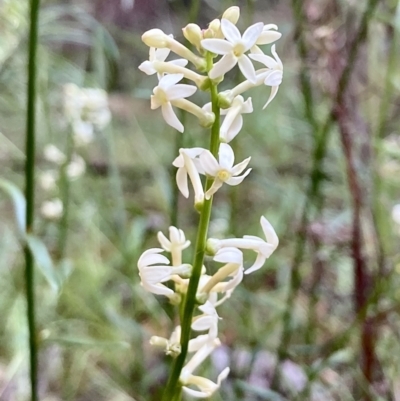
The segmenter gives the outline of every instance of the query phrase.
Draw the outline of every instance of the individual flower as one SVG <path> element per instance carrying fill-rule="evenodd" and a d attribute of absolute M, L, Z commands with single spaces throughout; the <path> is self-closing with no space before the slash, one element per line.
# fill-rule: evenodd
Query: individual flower
<path fill-rule="evenodd" d="M 210 52 L 224 56 L 213 66 L 209 73 L 210 79 L 215 79 L 223 75 L 230 70 L 237 64 L 245 77 L 252 82 L 256 82 L 255 70 L 251 60 L 244 54 L 254 46 L 264 27 L 263 23 L 257 23 L 249 27 L 242 36 L 237 28 L 233 23 L 226 19 L 221 19 L 221 29 L 226 39 L 205 39 L 201 41 L 201 46 Z"/>
<path fill-rule="evenodd" d="M 49 191 L 55 189 L 57 185 L 58 173 L 57 171 L 53 170 L 49 170 L 42 172 L 39 177 L 39 183 L 40 185 L 44 190 Z"/>
<path fill-rule="evenodd" d="M 149 59 L 140 64 L 139 69 L 144 72 L 148 75 L 152 75 L 158 73 L 159 80 L 164 74 L 157 70 L 155 66 L 155 62 L 165 62 L 165 61 L 170 53 L 170 49 L 164 48 L 158 49 L 154 47 L 150 47 L 149 54 Z M 184 67 L 188 64 L 188 60 L 184 59 L 179 59 L 175 60 L 169 61 L 165 63 L 176 66 Z"/>
<path fill-rule="evenodd" d="M 164 250 L 171 253 L 172 263 L 173 266 L 177 266 L 182 264 L 182 251 L 190 246 L 190 241 L 186 240 L 183 230 L 177 228 L 173 226 L 169 226 L 169 239 L 160 231 L 158 232 L 157 237 L 161 245 Z"/>
<path fill-rule="evenodd" d="M 221 109 L 221 115 L 226 115 L 220 127 L 220 138 L 219 138 L 221 142 L 228 143 L 232 141 L 240 131 L 243 125 L 243 119 L 242 114 L 245 114 L 253 112 L 252 100 L 249 97 L 245 102 L 242 96 L 238 95 L 238 96 L 234 98 L 229 109 Z M 203 109 L 208 111 L 211 110 L 211 103 L 207 103 L 203 108 Z"/>
<path fill-rule="evenodd" d="M 271 87 L 271 93 L 267 102 L 263 107 L 264 110 L 272 100 L 273 100 L 277 93 L 283 78 L 283 65 L 275 49 L 275 45 L 273 45 L 271 51 L 274 57 L 274 58 L 271 57 L 262 53 L 250 54 L 249 57 L 256 61 L 260 62 L 266 66 L 269 70 L 262 75 L 264 80 L 264 84 Z"/>
<path fill-rule="evenodd" d="M 172 279 L 174 275 L 188 275 L 191 271 L 191 266 L 187 264 L 183 264 L 179 266 L 174 266 L 172 267 L 168 266 L 170 262 L 165 256 L 160 254 L 165 250 L 158 248 L 151 248 L 142 254 L 138 261 L 139 276 L 141 277 L 141 285 L 149 292 L 160 295 L 164 295 L 170 298 L 175 294 L 173 290 L 162 284 L 163 283 Z"/>
<path fill-rule="evenodd" d="M 78 178 L 85 172 L 86 168 L 86 164 L 83 158 L 77 154 L 73 154 L 71 160 L 71 162 L 67 165 L 66 169 L 66 173 L 68 177 L 72 180 L 74 180 Z"/>
<path fill-rule="evenodd" d="M 251 168 L 246 171 L 243 175 L 239 176 L 247 166 L 250 161 L 251 157 L 234 166 L 234 154 L 232 148 L 227 143 L 221 143 L 219 147 L 219 155 L 218 153 L 219 160 L 217 161 L 210 151 L 204 150 L 199 157 L 201 166 L 203 169 L 205 174 L 214 178 L 212 185 L 205 194 L 206 199 L 210 199 L 213 194 L 225 183 L 232 186 L 235 186 L 241 183 L 250 172 Z"/>
<path fill-rule="evenodd" d="M 181 336 L 181 326 L 177 326 L 172 333 L 169 339 L 163 337 L 157 336 L 152 336 L 150 339 L 150 344 L 164 349 L 166 355 L 170 355 L 174 357 L 178 356 L 180 354 L 181 350 L 180 340 Z"/>
<path fill-rule="evenodd" d="M 195 331 L 208 331 L 208 336 L 209 340 L 217 338 L 218 334 L 218 320 L 220 319 L 218 315 L 214 305 L 210 301 L 206 301 L 204 305 L 199 306 L 200 311 L 204 313 L 203 314 L 195 317 L 191 327 Z"/>
<path fill-rule="evenodd" d="M 218 239 L 209 239 L 207 242 L 207 250 L 211 253 L 215 254 L 223 248 L 236 248 L 253 250 L 257 253 L 257 257 L 253 265 L 245 271 L 245 275 L 251 273 L 262 267 L 265 262 L 277 248 L 279 241 L 275 231 L 272 226 L 263 215 L 260 220 L 261 226 L 265 236 L 266 241 L 259 237 L 246 235 L 242 238 Z"/>
<path fill-rule="evenodd" d="M 225 263 L 224 267 L 219 268 L 215 274 L 206 281 L 204 285 L 198 287 L 202 290 L 200 290 L 199 298 L 201 298 L 204 293 L 224 293 L 225 295 L 219 300 L 215 299 L 214 303 L 214 307 L 218 306 L 231 296 L 235 288 L 239 285 L 243 278 L 243 254 L 239 249 L 231 247 L 227 247 L 225 248 L 221 248 L 214 256 L 213 260 L 218 262 Z M 228 281 L 223 281 L 228 277 L 232 278 Z"/>
<path fill-rule="evenodd" d="M 43 203 L 40 210 L 42 215 L 46 218 L 51 220 L 55 220 L 59 219 L 62 215 L 63 211 L 63 204 L 61 200 L 61 199 L 56 198 L 56 199 L 45 201 Z"/>
<path fill-rule="evenodd" d="M 161 107 L 164 120 L 171 126 L 181 132 L 183 132 L 184 128 L 175 113 L 172 107 L 174 100 L 186 98 L 194 94 L 197 89 L 195 86 L 183 84 L 176 84 L 183 78 L 183 74 L 169 74 L 171 75 L 166 75 L 160 79 L 158 86 L 154 87 L 153 94 L 151 97 L 151 109 L 156 109 Z"/>
<path fill-rule="evenodd" d="M 189 198 L 189 191 L 187 178 L 189 175 L 195 194 L 195 204 L 200 206 L 204 200 L 204 192 L 199 173 L 203 173 L 198 156 L 206 149 L 200 148 L 190 148 L 188 149 L 180 149 L 179 151 L 180 155 L 171 163 L 176 167 L 178 167 L 176 178 L 177 185 L 180 191 L 185 198 Z"/>
<path fill-rule="evenodd" d="M 215 338 L 207 342 L 198 350 L 184 367 L 181 372 L 180 379 L 181 384 L 183 385 L 182 390 L 187 394 L 197 398 L 210 398 L 214 392 L 219 389 L 221 383 L 228 375 L 230 370 L 229 367 L 225 368 L 219 375 L 216 383 L 215 383 L 209 379 L 202 377 L 193 375 L 193 371 L 211 354 L 213 350 L 221 344 L 219 339 Z M 196 386 L 199 390 L 195 390 L 189 387 L 189 385 Z"/>
<path fill-rule="evenodd" d="M 92 123 L 86 121 L 78 120 L 77 120 L 72 123 L 72 129 L 74 141 L 75 145 L 79 146 L 83 146 L 87 145 L 93 141 L 94 137 L 94 127 Z"/>
<path fill-rule="evenodd" d="M 66 158 L 66 157 L 62 151 L 54 145 L 53 144 L 50 144 L 46 145 L 43 151 L 44 155 L 44 158 L 49 161 L 56 164 L 61 165 L 65 162 Z"/>

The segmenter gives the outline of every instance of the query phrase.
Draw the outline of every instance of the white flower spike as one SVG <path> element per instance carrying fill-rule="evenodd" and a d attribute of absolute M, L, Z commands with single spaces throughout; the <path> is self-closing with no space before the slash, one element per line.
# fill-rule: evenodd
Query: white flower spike
<path fill-rule="evenodd" d="M 256 260 L 252 266 L 245 271 L 245 275 L 251 273 L 257 270 L 263 266 L 267 258 L 269 258 L 279 244 L 279 240 L 272 226 L 263 215 L 260 220 L 260 221 L 266 240 L 266 241 L 259 237 L 246 235 L 242 238 L 218 239 L 209 239 L 207 242 L 207 249 L 213 253 L 218 253 L 222 248 L 229 247 L 229 248 L 233 247 L 243 249 L 249 249 L 254 251 L 258 254 Z"/>
<path fill-rule="evenodd" d="M 260 22 L 249 27 L 242 36 L 237 28 L 233 23 L 226 19 L 221 19 L 221 29 L 226 39 L 205 39 L 201 41 L 202 47 L 211 52 L 223 56 L 213 67 L 209 73 L 210 79 L 215 79 L 223 75 L 230 70 L 237 64 L 245 77 L 252 82 L 256 81 L 255 69 L 249 58 L 244 54 L 254 46 L 263 30 L 264 24 Z"/>
<path fill-rule="evenodd" d="M 271 57 L 262 53 L 250 54 L 249 57 L 256 61 L 263 63 L 269 70 L 262 75 L 264 80 L 264 84 L 271 87 L 271 93 L 269 98 L 267 102 L 263 107 L 264 110 L 272 100 L 273 100 L 277 93 L 283 78 L 283 65 L 275 49 L 275 45 L 273 45 L 271 51 L 274 57 L 274 58 Z"/>
<path fill-rule="evenodd" d="M 153 91 L 154 95 L 151 96 L 151 109 L 156 109 L 161 107 L 163 117 L 167 123 L 178 131 L 183 132 L 184 128 L 173 110 L 172 105 L 174 100 L 181 99 L 191 96 L 196 92 L 197 88 L 194 86 L 183 84 L 176 84 L 183 78 L 183 74 L 169 74 L 171 75 L 166 75 L 160 79 L 158 86 L 155 87 Z"/>
<path fill-rule="evenodd" d="M 163 248 L 167 252 L 171 253 L 172 265 L 174 266 L 178 266 L 182 264 L 182 251 L 190 246 L 190 241 L 186 240 L 185 234 L 184 234 L 183 230 L 177 228 L 173 226 L 169 226 L 169 239 L 160 231 L 158 232 L 157 237 L 160 244 Z"/>
<path fill-rule="evenodd" d="M 219 161 L 217 161 L 210 151 L 204 150 L 199 157 L 201 165 L 206 175 L 214 178 L 214 181 L 212 185 L 205 195 L 206 199 L 210 199 L 213 194 L 225 183 L 232 186 L 239 185 L 250 172 L 251 168 L 246 171 L 243 175 L 239 176 L 247 166 L 250 161 L 251 157 L 250 157 L 233 167 L 234 161 L 234 154 L 232 149 L 229 144 L 221 143 L 219 149 Z"/>
<path fill-rule="evenodd" d="M 187 264 L 172 267 L 168 266 L 170 262 L 166 257 L 160 254 L 165 250 L 158 248 L 151 248 L 142 254 L 138 262 L 139 274 L 141 278 L 141 285 L 149 292 L 160 295 L 164 295 L 170 298 L 174 295 L 174 291 L 162 284 L 164 282 L 173 279 L 173 275 L 185 275 L 189 274 L 191 270 L 191 266 Z"/>

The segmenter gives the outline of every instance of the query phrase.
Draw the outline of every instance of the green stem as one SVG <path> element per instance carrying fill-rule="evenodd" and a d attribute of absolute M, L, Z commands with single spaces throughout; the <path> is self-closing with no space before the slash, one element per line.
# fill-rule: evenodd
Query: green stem
<path fill-rule="evenodd" d="M 196 305 L 196 295 L 202 269 L 212 206 L 212 196 L 209 200 L 205 200 L 203 206 L 200 216 L 195 249 L 192 273 L 184 303 L 183 316 L 181 323 L 181 353 L 175 360 L 173 364 L 169 380 L 163 396 L 163 401 L 179 401 L 181 398 L 181 386 L 179 383 L 179 378 L 186 359 L 191 331 L 191 326 L 194 309 Z M 215 115 L 215 121 L 211 129 L 210 148 L 211 153 L 215 156 L 218 152 L 219 142 L 220 116 L 220 110 L 218 106 L 218 96 L 217 85 L 211 85 L 211 92 L 212 110 Z M 213 179 L 207 178 L 205 187 L 207 191 L 212 186 Z"/>
<path fill-rule="evenodd" d="M 27 234 L 31 233 L 33 229 L 34 217 L 34 195 L 35 183 L 34 179 L 35 171 L 35 147 L 36 85 L 36 60 L 38 36 L 38 21 L 40 0 L 31 0 L 30 7 L 29 53 L 28 58 L 28 84 L 27 99 L 26 134 L 26 155 L 25 174 L 26 186 L 25 190 L 26 202 L 26 230 Z M 31 401 L 38 401 L 37 386 L 37 344 L 35 318 L 34 270 L 34 259 L 31 251 L 26 244 L 24 248 L 25 258 L 25 272 L 26 286 L 27 308 L 27 315 L 29 334 L 30 369 Z"/>

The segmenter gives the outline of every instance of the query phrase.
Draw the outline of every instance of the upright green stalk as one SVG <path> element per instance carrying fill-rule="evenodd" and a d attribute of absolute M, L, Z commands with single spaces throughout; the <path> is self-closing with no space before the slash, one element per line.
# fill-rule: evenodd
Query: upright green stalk
<path fill-rule="evenodd" d="M 38 21 L 40 0 L 31 0 L 30 9 L 29 51 L 28 62 L 28 79 L 27 102 L 26 137 L 26 156 L 25 173 L 26 187 L 25 191 L 26 201 L 26 234 L 32 233 L 34 218 L 34 185 L 35 163 L 35 116 L 36 112 L 35 108 L 36 92 L 36 61 L 38 30 Z M 25 258 L 25 272 L 26 286 L 27 308 L 27 314 L 29 333 L 30 369 L 31 401 L 38 401 L 37 386 L 37 347 L 35 317 L 34 271 L 34 260 L 32 252 L 26 244 L 24 248 Z"/>
<path fill-rule="evenodd" d="M 184 302 L 183 315 L 181 323 L 181 353 L 174 361 L 168 383 L 163 396 L 163 401 L 179 401 L 181 398 L 181 386 L 179 382 L 179 378 L 186 359 L 190 337 L 193 312 L 196 305 L 196 296 L 204 258 L 207 237 L 212 205 L 212 197 L 208 200 L 204 200 L 203 208 L 201 212 L 197 234 L 193 265 L 192 273 Z M 220 118 L 220 110 L 218 104 L 218 96 L 217 85 L 211 84 L 211 94 L 212 110 L 215 115 L 215 120 L 211 129 L 210 146 L 211 153 L 216 156 L 218 152 L 219 142 Z M 214 180 L 207 178 L 205 187 L 207 191 L 211 186 Z"/>

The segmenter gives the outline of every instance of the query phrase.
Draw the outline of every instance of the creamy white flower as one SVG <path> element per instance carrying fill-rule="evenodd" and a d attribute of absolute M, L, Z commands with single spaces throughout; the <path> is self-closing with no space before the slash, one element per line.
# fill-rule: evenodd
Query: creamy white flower
<path fill-rule="evenodd" d="M 251 156 L 235 166 L 234 165 L 234 154 L 232 148 L 227 143 L 221 143 L 219 147 L 219 161 L 217 161 L 210 151 L 205 150 L 199 155 L 200 162 L 205 174 L 215 179 L 212 185 L 205 195 L 206 199 L 208 199 L 225 183 L 232 186 L 239 185 L 250 172 L 251 168 L 246 171 L 243 175 L 239 176 L 247 166 L 251 158 Z"/>
<path fill-rule="evenodd" d="M 199 306 L 200 311 L 204 312 L 203 314 L 195 317 L 191 326 L 194 331 L 208 331 L 207 335 L 210 341 L 218 337 L 218 321 L 220 318 L 218 315 L 214 305 L 210 301 L 206 301 L 204 305 Z"/>
<path fill-rule="evenodd" d="M 185 198 L 189 198 L 189 192 L 187 176 L 190 178 L 195 194 L 195 204 L 201 205 L 204 200 L 204 192 L 199 173 L 200 174 L 204 172 L 201 167 L 198 157 L 205 149 L 201 148 L 191 148 L 187 149 L 180 149 L 180 155 L 171 163 L 176 167 L 178 167 L 176 178 L 177 185 L 180 191 Z"/>
<path fill-rule="evenodd" d="M 181 339 L 181 326 L 177 326 L 172 333 L 169 339 L 163 337 L 155 336 L 150 337 L 150 344 L 158 347 L 163 348 L 166 355 L 170 355 L 174 357 L 178 356 L 181 352 L 180 337 Z"/>
<path fill-rule="evenodd" d="M 66 169 L 66 173 L 68 177 L 72 180 L 74 180 L 78 178 L 85 172 L 86 168 L 86 164 L 84 160 L 81 156 L 75 154 L 73 155 L 72 156 L 71 161 L 68 165 Z"/>
<path fill-rule="evenodd" d="M 182 251 L 190 246 L 190 241 L 186 240 L 183 230 L 177 228 L 173 226 L 169 226 L 169 239 L 160 231 L 158 232 L 157 237 L 160 244 L 164 250 L 171 253 L 172 265 L 177 266 L 182 264 Z"/>
<path fill-rule="evenodd" d="M 75 145 L 79 146 L 83 146 L 87 145 L 93 141 L 94 137 L 94 127 L 92 123 L 80 120 L 77 120 L 72 123 L 72 128 L 74 140 Z"/>
<path fill-rule="evenodd" d="M 58 172 L 54 170 L 47 170 L 49 171 L 42 172 L 39 177 L 39 183 L 42 188 L 47 191 L 52 190 L 56 188 L 58 176 Z"/>
<path fill-rule="evenodd" d="M 228 367 L 223 370 L 218 377 L 217 384 L 208 379 L 203 377 L 193 375 L 193 371 L 211 354 L 213 350 L 221 344 L 219 339 L 215 338 L 214 340 L 208 341 L 198 350 L 184 367 L 181 372 L 180 381 L 183 386 L 182 389 L 187 394 L 197 398 L 208 398 L 220 387 L 221 383 L 229 374 L 229 369 Z M 199 390 L 191 389 L 188 385 L 196 386 Z"/>
<path fill-rule="evenodd" d="M 139 69 L 144 72 L 148 75 L 152 75 L 158 73 L 159 80 L 163 75 L 156 67 L 155 64 L 157 62 L 165 62 L 165 61 L 170 53 L 170 49 L 166 48 L 162 48 L 158 49 L 154 47 L 150 47 L 149 54 L 149 59 L 140 64 Z M 184 67 L 188 64 L 188 60 L 184 59 L 179 59 L 166 62 L 171 65 L 179 66 L 180 67 Z"/>
<path fill-rule="evenodd" d="M 223 56 L 213 67 L 209 73 L 209 78 L 214 79 L 220 77 L 233 68 L 237 64 L 245 77 L 252 82 L 256 81 L 255 69 L 249 58 L 244 54 L 254 46 L 259 37 L 262 32 L 264 23 L 257 23 L 249 27 L 242 36 L 237 28 L 233 23 L 226 19 L 221 19 L 221 29 L 224 35 L 227 40 L 219 39 L 205 39 L 201 41 L 202 47 L 209 51 Z"/>
<path fill-rule="evenodd" d="M 41 207 L 41 213 L 45 218 L 53 220 L 58 219 L 62 216 L 63 210 L 63 204 L 61 200 L 57 198 L 52 200 L 46 201 L 44 201 Z"/>
<path fill-rule="evenodd" d="M 172 279 L 174 275 L 185 275 L 189 274 L 191 270 L 191 266 L 187 264 L 183 264 L 179 266 L 174 266 L 172 267 L 168 266 L 170 262 L 165 256 L 160 254 L 164 250 L 160 248 L 151 248 L 142 254 L 138 261 L 139 274 L 141 278 L 141 285 L 148 291 L 152 293 L 169 297 L 174 296 L 174 291 L 161 283 L 163 283 Z"/>
<path fill-rule="evenodd" d="M 254 251 L 257 253 L 257 257 L 253 265 L 244 272 L 248 274 L 262 267 L 265 262 L 277 248 L 279 241 L 275 231 L 272 226 L 263 215 L 260 220 L 260 221 L 266 240 L 266 241 L 259 237 L 246 235 L 242 238 L 218 239 L 209 239 L 207 242 L 207 249 L 213 253 L 218 253 L 221 248 L 232 247 L 243 249 L 249 249 Z"/>
<path fill-rule="evenodd" d="M 264 80 L 264 84 L 271 87 L 271 93 L 269 99 L 262 109 L 265 109 L 272 100 L 273 100 L 277 93 L 283 78 L 283 65 L 275 49 L 275 45 L 273 45 L 271 51 L 274 57 L 274 58 L 271 57 L 262 53 L 249 54 L 249 57 L 265 65 L 269 70 L 262 75 Z"/>
<path fill-rule="evenodd" d="M 49 144 L 47 145 L 46 145 L 43 151 L 45 159 L 49 161 L 57 164 L 60 165 L 64 163 L 66 159 L 66 157 L 62 151 L 54 145 L 53 144 Z"/>
<path fill-rule="evenodd" d="M 200 294 L 212 292 L 221 293 L 225 294 L 223 298 L 214 303 L 215 308 L 231 296 L 235 288 L 239 285 L 243 278 L 243 254 L 239 249 L 232 247 L 226 247 L 218 250 L 213 259 L 218 262 L 225 263 L 223 267 L 219 268 L 217 272 L 211 277 L 207 281 L 204 286 L 200 287 L 201 289 Z M 228 277 L 233 277 L 228 281 L 223 281 Z"/>
<path fill-rule="evenodd" d="M 194 86 L 183 84 L 176 84 L 183 78 L 183 74 L 170 74 L 161 78 L 157 87 L 155 87 L 153 91 L 154 95 L 151 96 L 151 109 L 156 109 L 161 107 L 164 120 L 171 126 L 181 132 L 185 129 L 173 110 L 172 105 L 174 100 L 181 99 L 191 96 L 196 92 L 197 88 Z"/>
<path fill-rule="evenodd" d="M 220 142 L 228 143 L 232 141 L 240 131 L 243 125 L 243 119 L 242 114 L 247 114 L 253 112 L 252 100 L 249 97 L 245 102 L 243 96 L 237 95 L 233 100 L 230 107 L 226 109 L 221 109 L 221 115 L 226 115 L 221 125 L 220 130 Z M 211 110 L 211 103 L 207 103 L 207 104 L 203 106 L 203 109 L 209 111 Z"/>

